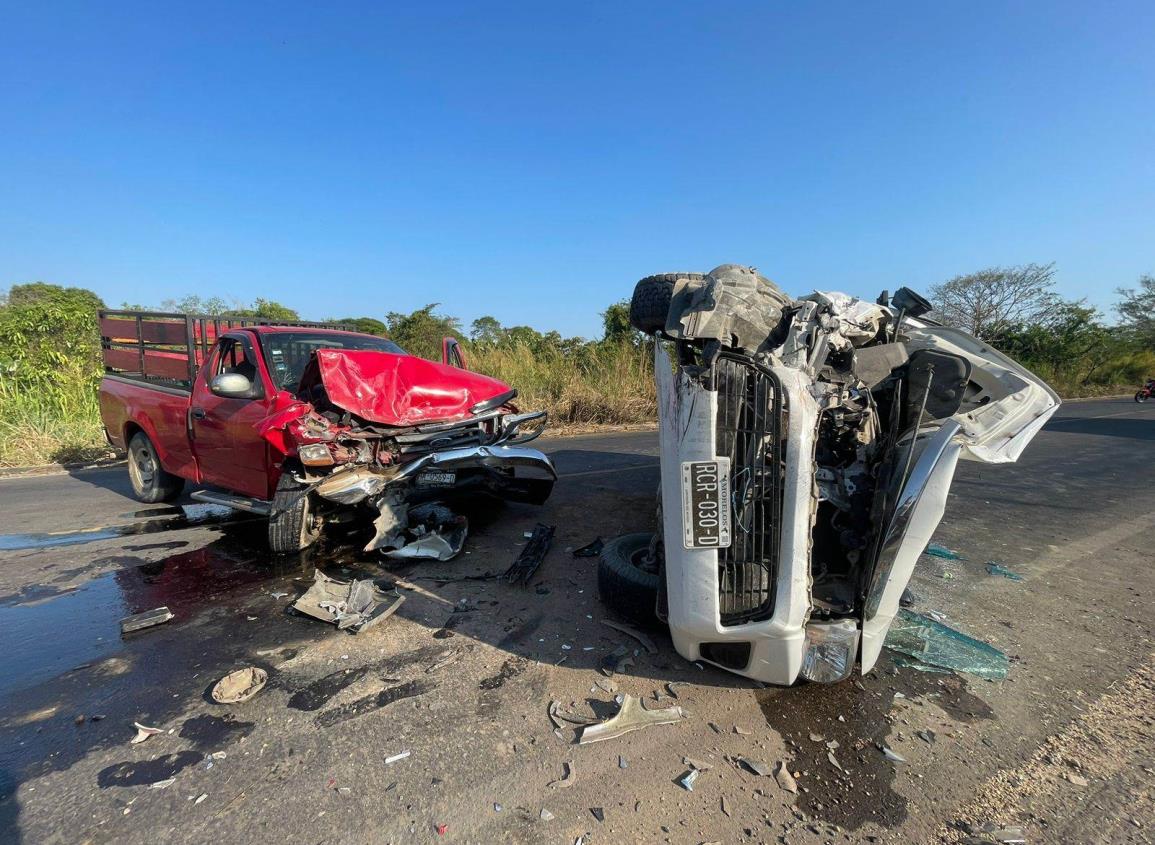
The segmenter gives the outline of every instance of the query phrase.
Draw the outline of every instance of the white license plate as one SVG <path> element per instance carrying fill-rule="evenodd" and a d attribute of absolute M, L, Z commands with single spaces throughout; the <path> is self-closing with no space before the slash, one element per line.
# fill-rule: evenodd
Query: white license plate
<path fill-rule="evenodd" d="M 726 548 L 730 546 L 730 462 L 728 458 L 720 458 L 715 460 L 683 462 L 681 468 L 683 531 L 684 547 L 688 549 L 705 548 Z"/>
<path fill-rule="evenodd" d="M 456 474 L 453 472 L 424 472 L 417 475 L 416 480 L 417 486 L 432 487 L 436 487 L 453 486 L 456 481 Z"/>

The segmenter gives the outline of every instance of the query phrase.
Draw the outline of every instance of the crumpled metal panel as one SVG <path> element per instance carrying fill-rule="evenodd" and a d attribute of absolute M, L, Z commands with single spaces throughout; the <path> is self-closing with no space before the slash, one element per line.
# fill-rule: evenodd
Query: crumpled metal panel
<path fill-rule="evenodd" d="M 510 391 L 509 385 L 487 376 L 415 357 L 370 350 L 347 350 L 323 349 L 317 351 L 302 377 L 301 396 L 312 399 L 311 391 L 319 380 L 332 404 L 365 420 L 391 426 L 410 426 L 433 421 L 445 421 L 468 418 L 471 407 Z"/>
<path fill-rule="evenodd" d="M 714 340 L 752 352 L 760 348 L 780 322 L 784 311 L 790 305 L 790 299 L 772 282 L 749 267 L 727 264 L 713 269 L 704 281 L 688 279 L 678 281 L 674 289 L 665 330 L 666 334 L 673 338 Z"/>

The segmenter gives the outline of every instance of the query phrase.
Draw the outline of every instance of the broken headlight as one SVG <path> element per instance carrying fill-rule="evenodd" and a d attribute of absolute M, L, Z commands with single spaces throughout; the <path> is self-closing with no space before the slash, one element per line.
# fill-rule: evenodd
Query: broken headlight
<path fill-rule="evenodd" d="M 298 456 L 302 464 L 309 466 L 327 466 L 335 463 L 327 445 L 322 443 L 317 443 L 300 446 L 297 451 Z"/>
<path fill-rule="evenodd" d="M 858 651 L 859 633 L 857 622 L 849 619 L 830 622 L 811 622 L 806 625 L 806 649 L 800 673 L 804 677 L 813 682 L 832 683 L 846 679 L 852 672 Z"/>

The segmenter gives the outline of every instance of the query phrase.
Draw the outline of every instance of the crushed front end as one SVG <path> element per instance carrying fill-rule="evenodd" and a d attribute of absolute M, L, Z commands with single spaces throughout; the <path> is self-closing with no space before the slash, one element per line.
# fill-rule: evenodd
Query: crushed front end
<path fill-rule="evenodd" d="M 752 269 L 726 264 L 709 274 L 669 280 L 668 310 L 634 322 L 638 328 L 655 333 L 655 371 L 659 398 L 664 595 L 659 601 L 679 653 L 766 682 L 791 685 L 797 678 L 832 682 L 848 677 L 857 662 L 865 672 L 873 667 L 914 565 L 942 516 L 957 460 L 962 457 L 991 462 L 1013 461 L 1058 405 L 1058 398 L 1043 382 L 969 335 L 922 319 L 930 305 L 905 289 L 882 306 L 832 292 L 792 300 Z M 651 281 L 644 302 L 662 300 Z"/>
<path fill-rule="evenodd" d="M 546 412 L 521 413 L 513 403 L 518 393 L 497 380 L 419 359 L 380 352 L 319 350 L 306 369 L 294 404 L 265 421 L 261 432 L 284 457 L 282 467 L 316 503 L 316 510 L 326 522 L 363 518 L 373 523 L 375 533 L 364 548 L 413 557 L 416 546 L 432 531 L 454 536 L 454 518 L 440 503 L 450 504 L 480 496 L 531 504 L 543 504 L 550 494 L 557 475 L 547 455 L 525 445 L 543 432 Z"/>

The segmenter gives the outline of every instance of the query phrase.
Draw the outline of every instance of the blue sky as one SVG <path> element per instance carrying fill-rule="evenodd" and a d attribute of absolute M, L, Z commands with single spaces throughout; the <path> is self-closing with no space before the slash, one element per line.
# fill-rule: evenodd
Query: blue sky
<path fill-rule="evenodd" d="M 835 288 L 866 296 L 904 284 L 917 288 L 994 264 L 1057 261 L 1060 291 L 1107 308 L 1115 290 L 1155 267 L 1155 3 L 618 4 L 84 3 L 7 3 L 0 25 L 0 287 L 37 279 L 92 288 L 110 302 L 155 302 L 189 293 L 280 300 L 312 318 L 405 311 L 436 301 L 466 321 L 488 312 L 503 322 L 590 336 L 600 333 L 599 310 L 628 294 L 642 274 L 752 263 L 792 293 Z"/>

